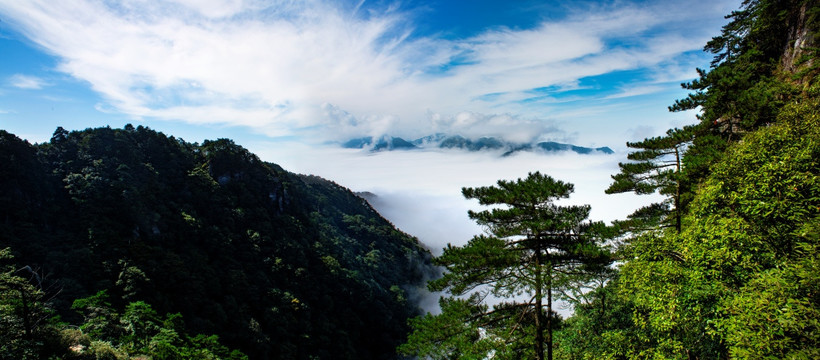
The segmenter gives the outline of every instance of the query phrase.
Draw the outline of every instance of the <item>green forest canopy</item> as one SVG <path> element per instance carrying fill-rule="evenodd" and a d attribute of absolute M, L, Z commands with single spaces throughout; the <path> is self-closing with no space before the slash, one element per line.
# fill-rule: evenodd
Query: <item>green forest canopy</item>
<path fill-rule="evenodd" d="M 485 294 L 480 291 L 468 298 L 444 298 L 441 315 L 428 314 L 413 320 L 413 333 L 401 350 L 408 354 L 437 359 L 519 358 L 522 352 L 543 345 L 554 347 L 556 359 L 820 359 L 820 129 L 820 60 L 817 39 L 820 32 L 820 5 L 815 1 L 746 0 L 740 9 L 727 16 L 729 23 L 704 48 L 715 55 L 709 70 L 697 69 L 701 77 L 682 86 L 693 92 L 670 107 L 670 111 L 699 109 L 698 122 L 658 137 L 626 144 L 634 150 L 607 192 L 661 193 L 668 200 L 640 209 L 626 220 L 615 222 L 610 229 L 619 234 L 610 271 L 593 272 L 575 282 L 576 292 L 555 292 L 574 305 L 575 313 L 562 321 L 550 341 L 543 336 L 537 315 L 480 322 L 516 305 L 504 303 L 491 307 L 483 303 Z M 473 280 L 484 285 L 494 266 L 506 263 L 491 256 L 503 242 L 477 236 L 474 243 L 458 249 L 462 263 L 445 257 L 434 260 L 448 264 L 449 278 Z M 524 275 L 505 280 L 504 289 L 513 292 L 538 284 Z M 512 223 L 539 213 L 536 207 L 516 218 Z M 550 192 L 549 187 L 533 187 L 533 191 Z M 480 246 L 486 256 L 472 254 Z M 495 331 L 499 324 L 510 331 Z M 552 265 L 544 263 L 542 273 Z"/>
<path fill-rule="evenodd" d="M 59 128 L 48 143 L 32 145 L 0 130 L 0 188 L 0 248 L 4 249 L 4 277 L 0 283 L 0 310 L 6 323 L 0 334 L 0 358 L 29 359 L 70 356 L 64 343 L 86 344 L 85 356 L 102 347 L 122 356 L 144 354 L 159 358 L 186 358 L 192 349 L 230 354 L 219 346 L 241 351 L 252 359 L 301 359 L 314 358 L 381 359 L 395 356 L 395 347 L 404 341 L 408 330 L 407 319 L 418 314 L 414 290 L 434 274 L 429 252 L 415 239 L 397 230 L 358 196 L 326 179 L 289 173 L 274 164 L 264 162 L 226 138 L 197 145 L 144 128 L 127 125 L 124 129 L 101 128 L 70 132 Z M 171 344 L 180 349 L 174 356 L 160 354 L 156 344 Z M 217 338 L 186 334 L 216 334 Z M 85 335 L 76 335 L 76 324 Z"/>
<path fill-rule="evenodd" d="M 427 315 L 407 322 L 418 313 L 411 289 L 436 275 L 428 254 L 415 239 L 400 232 L 349 191 L 321 178 L 291 174 L 225 139 L 195 145 L 142 127 L 104 128 L 70 132 L 58 128 L 48 143 L 32 145 L 0 130 L 0 294 L 0 359 L 64 358 L 91 359 L 147 355 L 157 359 L 194 358 L 351 358 L 394 358 L 399 344 L 404 352 L 436 358 L 514 358 L 546 346 L 559 359 L 709 359 L 820 358 L 820 113 L 819 4 L 808 0 L 747 0 L 706 48 L 715 59 L 694 81 L 682 85 L 692 93 L 670 106 L 671 111 L 699 109 L 698 122 L 660 137 L 628 144 L 634 151 L 615 178 L 610 192 L 660 193 L 670 197 L 600 231 L 600 237 L 619 234 L 613 250 L 614 266 L 569 271 L 559 287 L 546 286 L 541 276 L 552 263 L 525 262 L 517 276 L 503 279 L 497 294 L 534 290 L 572 302 L 576 312 L 566 320 L 547 313 L 553 336 L 544 336 L 542 309 L 504 312 L 481 303 L 481 294 L 468 298 L 443 298 L 441 317 Z M 494 271 L 521 258 L 505 255 L 487 256 L 510 233 L 478 238 L 478 255 Z M 470 266 L 439 257 L 436 263 L 460 265 L 435 285 L 463 290 L 474 285 L 446 279 L 487 280 Z M 556 255 L 526 248 L 540 260 Z M 504 310 L 525 308 L 510 302 L 499 306 Z M 495 327 L 474 320 L 489 319 Z"/>

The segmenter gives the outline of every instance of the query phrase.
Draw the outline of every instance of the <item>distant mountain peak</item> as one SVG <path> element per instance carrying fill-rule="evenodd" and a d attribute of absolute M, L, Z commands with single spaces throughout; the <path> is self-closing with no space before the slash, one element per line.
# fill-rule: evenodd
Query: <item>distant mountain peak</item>
<path fill-rule="evenodd" d="M 587 147 L 582 147 L 574 145 L 554 142 L 541 142 L 537 144 L 537 147 L 544 151 L 572 151 L 581 154 L 589 154 L 599 152 L 606 154 L 612 154 L 615 152 L 608 147 L 589 148 Z"/>
<path fill-rule="evenodd" d="M 411 149 L 417 148 L 417 146 L 410 142 L 398 137 L 393 137 L 385 135 L 377 138 L 371 137 L 364 137 L 352 139 L 342 144 L 342 147 L 347 148 L 369 149 L 372 151 Z"/>
<path fill-rule="evenodd" d="M 371 136 L 351 139 L 341 144 L 342 148 L 365 149 L 373 151 L 409 150 L 429 148 L 450 149 L 459 149 L 472 152 L 485 151 L 501 151 L 503 156 L 508 156 L 521 151 L 548 153 L 565 152 L 569 151 L 581 154 L 614 154 L 613 150 L 608 147 L 602 147 L 592 148 L 549 141 L 525 143 L 507 141 L 493 136 L 484 136 L 476 138 L 468 138 L 461 135 L 449 135 L 441 133 L 437 133 L 410 141 L 397 137 L 386 135 L 378 137 Z"/>

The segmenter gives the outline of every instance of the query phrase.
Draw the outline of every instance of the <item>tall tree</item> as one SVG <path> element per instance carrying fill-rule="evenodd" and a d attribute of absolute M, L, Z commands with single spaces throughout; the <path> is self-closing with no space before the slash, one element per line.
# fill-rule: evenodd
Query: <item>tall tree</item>
<path fill-rule="evenodd" d="M 778 80 L 782 70 L 793 70 L 800 62 L 803 55 L 814 51 L 812 40 L 818 29 L 818 7 L 815 1 L 801 0 L 745 0 L 740 9 L 728 15 L 729 23 L 724 26 L 721 33 L 706 44 L 704 50 L 715 54 L 709 70 L 697 69 L 700 78 L 681 85 L 693 93 L 669 107 L 671 112 L 701 108 L 702 112 L 698 117 L 702 123 L 729 140 L 736 140 L 745 132 L 775 121 L 779 109 L 786 104 L 792 95 L 783 82 Z"/>
<path fill-rule="evenodd" d="M 671 111 L 697 110 L 699 121 L 680 161 L 679 181 L 684 228 L 679 232 L 646 232 L 626 241 L 616 289 L 632 317 L 589 344 L 578 338 L 566 351 L 586 351 L 590 358 L 741 359 L 785 358 L 818 358 L 820 352 L 818 287 L 818 237 L 820 186 L 818 180 L 818 100 L 820 93 L 820 52 L 816 46 L 820 33 L 820 3 L 813 0 L 744 0 L 740 10 L 731 13 L 721 34 L 705 45 L 715 56 L 709 70 L 698 70 L 699 78 L 682 86 L 693 92 L 670 107 Z M 578 310 L 560 335 L 570 338 L 598 318 Z"/>
<path fill-rule="evenodd" d="M 697 69 L 699 78 L 680 85 L 691 92 L 687 97 L 676 101 L 668 110 L 675 112 L 699 109 L 698 124 L 668 131 L 666 136 L 651 138 L 627 145 L 638 150 L 628 157 L 636 162 L 621 164 L 621 172 L 613 176 L 614 182 L 606 193 L 634 192 L 639 194 L 659 192 L 670 197 L 670 204 L 653 204 L 630 217 L 635 220 L 662 217 L 670 220 L 680 234 L 680 217 L 693 195 L 692 190 L 709 175 L 711 166 L 720 161 L 729 144 L 738 141 L 748 132 L 775 122 L 783 106 L 798 99 L 818 73 L 818 65 L 810 59 L 817 57 L 816 39 L 820 28 L 820 8 L 815 1 L 799 0 L 744 0 L 740 9 L 728 15 L 729 22 L 724 26 L 721 33 L 706 44 L 704 50 L 715 55 L 708 69 Z M 806 86 L 796 86 L 788 81 L 783 81 L 787 76 Z"/>
<path fill-rule="evenodd" d="M 455 296 L 462 296 L 474 292 L 468 300 L 448 299 L 442 302 L 442 314 L 424 318 L 413 323 L 415 331 L 402 349 L 405 353 L 445 358 L 465 352 L 474 353 L 477 347 L 485 355 L 491 351 L 496 358 L 505 358 L 508 349 L 517 349 L 537 359 L 552 359 L 552 332 L 557 322 L 553 309 L 553 295 L 556 290 L 569 284 L 572 277 L 608 263 L 608 255 L 602 246 L 603 223 L 586 221 L 590 210 L 588 205 L 559 206 L 554 201 L 569 197 L 574 185 L 535 172 L 515 181 L 498 181 L 497 186 L 462 189 L 462 194 L 469 199 L 477 199 L 481 205 L 500 205 L 495 208 L 478 212 L 470 211 L 468 216 L 487 229 L 487 234 L 476 236 L 464 246 L 448 246 L 434 262 L 448 269 L 443 277 L 430 283 L 430 289 L 437 291 L 446 291 Z M 481 304 L 488 296 L 512 300 L 490 307 Z M 458 348 L 466 345 L 472 349 Z"/>
<path fill-rule="evenodd" d="M 613 183 L 604 191 L 608 194 L 631 192 L 638 194 L 650 194 L 659 193 L 668 197 L 668 200 L 640 209 L 629 218 L 636 220 L 647 218 L 658 219 L 667 226 L 673 226 L 679 233 L 681 229 L 681 211 L 682 205 L 681 196 L 682 192 L 681 165 L 682 156 L 686 148 L 691 143 L 696 127 L 689 126 L 682 129 L 670 129 L 665 136 L 649 138 L 639 142 L 627 142 L 627 146 L 637 150 L 631 153 L 626 157 L 632 162 L 624 163 L 619 163 L 620 173 L 612 175 Z"/>
<path fill-rule="evenodd" d="M 744 0 L 740 9 L 726 16 L 730 21 L 723 28 L 720 34 L 707 43 L 704 50 L 715 55 L 708 69 L 697 69 L 699 77 L 693 81 L 681 84 L 684 89 L 692 91 L 687 97 L 676 101 L 668 110 L 674 111 L 699 110 L 697 132 L 682 160 L 685 181 L 695 186 L 708 177 L 712 165 L 720 161 L 729 145 L 740 140 L 750 131 L 775 123 L 782 108 L 787 104 L 801 101 L 812 84 L 817 82 L 820 65 L 816 60 L 819 53 L 816 44 L 820 34 L 820 5 L 810 0 Z"/>

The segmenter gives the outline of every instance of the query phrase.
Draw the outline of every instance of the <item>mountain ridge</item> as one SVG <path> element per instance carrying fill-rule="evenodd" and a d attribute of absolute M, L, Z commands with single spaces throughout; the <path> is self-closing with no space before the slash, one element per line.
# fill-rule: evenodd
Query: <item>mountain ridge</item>
<path fill-rule="evenodd" d="M 497 151 L 502 152 L 502 156 L 508 156 L 518 152 L 554 153 L 571 151 L 580 154 L 614 154 L 613 150 L 607 146 L 592 148 L 551 141 L 531 142 L 527 143 L 507 141 L 493 136 L 484 136 L 476 138 L 469 138 L 459 135 L 450 135 L 438 133 L 409 141 L 403 138 L 386 135 L 377 137 L 369 136 L 354 138 L 341 143 L 341 147 L 351 149 L 366 149 L 372 152 L 403 150 L 437 149 L 457 149 L 471 152 L 488 151 Z"/>

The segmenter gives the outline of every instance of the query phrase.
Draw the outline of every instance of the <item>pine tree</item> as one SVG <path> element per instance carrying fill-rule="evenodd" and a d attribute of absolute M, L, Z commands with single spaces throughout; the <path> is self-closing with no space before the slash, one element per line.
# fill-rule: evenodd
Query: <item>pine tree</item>
<path fill-rule="evenodd" d="M 605 227 L 602 223 L 586 221 L 590 210 L 588 205 L 559 206 L 554 201 L 568 197 L 574 186 L 536 172 L 516 181 L 498 181 L 497 186 L 462 189 L 462 194 L 469 199 L 477 199 L 481 205 L 500 205 L 495 208 L 478 212 L 469 211 L 469 216 L 487 229 L 487 234 L 476 236 L 465 246 L 448 246 L 434 262 L 448 269 L 443 277 L 430 283 L 430 289 L 437 291 L 446 291 L 455 296 L 462 296 L 472 292 L 470 299 L 445 299 L 442 303 L 442 315 L 424 317 L 413 323 L 415 331 L 402 349 L 405 353 L 444 358 L 463 353 L 493 353 L 495 358 L 525 354 L 537 359 L 552 359 L 552 332 L 558 320 L 553 312 L 553 292 L 570 284 L 569 280 L 608 263 L 609 257 L 601 245 Z M 493 306 L 492 310 L 481 303 L 489 297 L 513 300 Z"/>
<path fill-rule="evenodd" d="M 817 81 L 820 64 L 816 60 L 819 53 L 816 45 L 820 29 L 820 5 L 811 0 L 745 0 L 740 9 L 726 16 L 730 21 L 723 28 L 720 34 L 707 43 L 704 50 L 715 55 L 708 69 L 697 69 L 699 78 L 680 85 L 691 92 L 687 97 L 676 101 L 668 108 L 671 112 L 698 110 L 696 132 L 686 154 L 682 158 L 684 181 L 693 187 L 708 177 L 712 165 L 722 160 L 724 152 L 731 144 L 740 140 L 749 132 L 775 123 L 780 112 L 786 104 L 802 101 L 811 85 Z"/>
<path fill-rule="evenodd" d="M 604 191 L 608 194 L 631 192 L 638 194 L 653 194 L 657 192 L 670 198 L 666 201 L 650 205 L 639 210 L 629 217 L 633 220 L 629 227 L 642 227 L 655 221 L 640 221 L 649 218 L 668 223 L 667 226 L 673 226 L 679 233 L 681 229 L 681 210 L 682 206 L 681 195 L 682 191 L 681 166 L 683 153 L 692 140 L 696 128 L 691 126 L 680 129 L 670 129 L 665 136 L 649 138 L 639 142 L 628 142 L 626 146 L 638 150 L 631 153 L 626 157 L 633 162 L 619 163 L 621 172 L 612 176 L 614 182 Z"/>
<path fill-rule="evenodd" d="M 711 166 L 720 161 L 727 147 L 754 129 L 775 123 L 783 106 L 796 99 L 800 93 L 799 89 L 783 79 L 788 76 L 783 70 L 790 71 L 807 64 L 807 68 L 790 76 L 811 83 L 811 75 L 817 73 L 817 65 L 811 65 L 811 57 L 817 55 L 817 49 L 813 47 L 813 40 L 820 30 L 818 19 L 820 6 L 805 0 L 745 0 L 740 9 L 728 15 L 729 23 L 724 26 L 721 33 L 706 44 L 704 50 L 715 55 L 708 69 L 697 69 L 699 78 L 680 85 L 691 92 L 686 98 L 676 100 L 669 110 L 673 112 L 699 110 L 697 124 L 670 131 L 665 135 L 626 145 L 639 150 L 628 155 L 632 163 L 620 164 L 621 172 L 613 177 L 615 181 L 606 192 L 611 193 L 633 192 L 640 194 L 659 192 L 670 197 L 669 203 L 653 204 L 636 212 L 626 224 L 630 227 L 647 225 L 639 220 L 667 218 L 679 233 L 681 216 L 693 194 L 692 188 L 709 176 Z"/>

